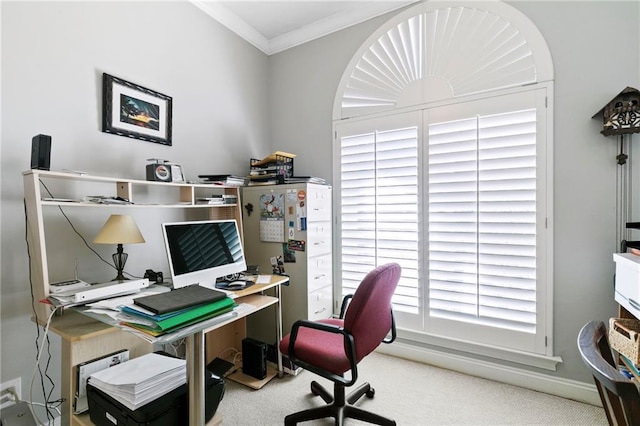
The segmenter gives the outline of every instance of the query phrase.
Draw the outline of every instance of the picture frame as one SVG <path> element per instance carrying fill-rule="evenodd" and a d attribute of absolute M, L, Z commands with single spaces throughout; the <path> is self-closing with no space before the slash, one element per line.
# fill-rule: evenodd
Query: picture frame
<path fill-rule="evenodd" d="M 172 98 L 169 96 L 111 75 L 103 72 L 103 132 L 170 146 L 172 145 Z"/>

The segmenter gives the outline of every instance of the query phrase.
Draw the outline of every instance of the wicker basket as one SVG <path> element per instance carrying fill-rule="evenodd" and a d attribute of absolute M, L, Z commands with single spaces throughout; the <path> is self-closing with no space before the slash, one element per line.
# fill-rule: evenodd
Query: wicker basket
<path fill-rule="evenodd" d="M 610 318 L 609 339 L 610 346 L 619 353 L 625 356 L 635 364 L 640 364 L 640 320 L 632 319 Z"/>

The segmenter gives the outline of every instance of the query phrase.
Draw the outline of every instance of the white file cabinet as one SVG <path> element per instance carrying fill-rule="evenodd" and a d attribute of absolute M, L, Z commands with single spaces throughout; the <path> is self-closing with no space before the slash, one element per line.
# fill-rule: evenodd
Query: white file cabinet
<path fill-rule="evenodd" d="M 283 332 L 288 334 L 293 323 L 300 319 L 316 319 L 329 318 L 333 313 L 332 250 L 332 190 L 330 186 L 306 183 L 247 187 L 243 188 L 243 219 L 245 242 L 245 254 L 248 265 L 259 265 L 261 273 L 268 274 L 272 273 L 271 258 L 281 256 L 285 272 L 290 276 L 290 285 L 282 287 L 283 323 Z M 266 317 L 260 318 L 251 318 L 249 322 L 249 334 L 271 344 L 275 343 L 269 323 L 273 319 Z M 251 213 L 246 208 L 250 205 Z"/>

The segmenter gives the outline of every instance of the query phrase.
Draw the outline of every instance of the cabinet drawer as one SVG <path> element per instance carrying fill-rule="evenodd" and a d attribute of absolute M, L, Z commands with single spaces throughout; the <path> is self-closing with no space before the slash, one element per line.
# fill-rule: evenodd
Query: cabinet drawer
<path fill-rule="evenodd" d="M 333 301 L 332 294 L 332 287 L 329 286 L 322 289 L 310 293 L 308 297 L 308 315 L 310 320 L 324 319 L 332 316 L 332 305 Z"/>
<path fill-rule="evenodd" d="M 319 190 L 310 188 L 307 195 L 308 211 L 308 222 L 316 221 L 331 221 L 332 206 L 331 193 L 330 191 L 323 189 Z"/>
<path fill-rule="evenodd" d="M 322 204 L 318 203 L 316 204 L 312 203 L 308 203 L 308 221 L 312 221 L 316 220 L 323 221 L 331 221 L 331 204 Z"/>
<path fill-rule="evenodd" d="M 332 255 L 330 254 L 314 257 L 309 257 L 308 262 L 308 292 L 310 293 L 322 288 L 332 285 Z"/>
<path fill-rule="evenodd" d="M 331 252 L 332 244 L 332 232 L 331 221 L 327 222 L 316 222 L 310 223 L 307 232 L 307 256 L 315 256 Z"/>

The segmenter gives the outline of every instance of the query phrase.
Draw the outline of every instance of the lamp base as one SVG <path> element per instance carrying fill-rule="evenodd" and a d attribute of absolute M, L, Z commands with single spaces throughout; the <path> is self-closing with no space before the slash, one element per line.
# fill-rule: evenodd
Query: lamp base
<path fill-rule="evenodd" d="M 117 276 L 113 281 L 124 281 L 129 279 L 125 278 L 123 274 L 124 267 L 128 258 L 128 254 L 123 252 L 123 248 L 122 244 L 117 244 L 117 252 L 112 255 L 113 262 L 117 271 Z"/>

